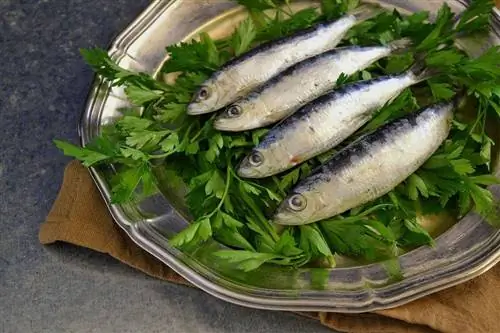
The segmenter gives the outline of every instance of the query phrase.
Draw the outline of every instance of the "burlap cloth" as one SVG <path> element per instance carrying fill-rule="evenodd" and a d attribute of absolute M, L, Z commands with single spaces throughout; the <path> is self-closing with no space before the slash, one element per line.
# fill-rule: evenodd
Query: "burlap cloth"
<path fill-rule="evenodd" d="M 500 333 L 500 264 L 486 273 L 475 279 L 397 308 L 362 314 L 314 313 L 300 313 L 321 321 L 323 325 L 341 332 L 360 333 L 424 333 L 435 332 L 458 333 Z M 135 245 L 114 222 L 87 169 L 74 160 L 66 167 L 63 183 L 59 194 L 45 222 L 40 226 L 39 239 L 43 245 L 61 241 L 85 247 L 108 254 L 122 262 L 154 277 L 176 283 L 188 285 L 190 284 L 168 267 Z"/>

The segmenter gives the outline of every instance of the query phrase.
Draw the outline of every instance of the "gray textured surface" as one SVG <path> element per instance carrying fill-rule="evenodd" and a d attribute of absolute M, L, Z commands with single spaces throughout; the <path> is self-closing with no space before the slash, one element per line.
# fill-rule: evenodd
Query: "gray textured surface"
<path fill-rule="evenodd" d="M 0 222 L 2 228 L 0 234 L 0 332 L 230 332 L 330 332 L 317 323 L 288 314 L 247 309 L 222 302 L 200 291 L 157 281 L 133 270 L 104 255 L 62 244 L 43 248 L 37 241 L 38 225 L 43 221 L 57 193 L 67 159 L 54 148 L 51 141 L 55 137 L 68 139 L 77 142 L 77 124 L 92 78 L 92 73 L 81 60 L 77 49 L 81 47 L 105 46 L 148 4 L 149 0 L 0 0 Z"/>

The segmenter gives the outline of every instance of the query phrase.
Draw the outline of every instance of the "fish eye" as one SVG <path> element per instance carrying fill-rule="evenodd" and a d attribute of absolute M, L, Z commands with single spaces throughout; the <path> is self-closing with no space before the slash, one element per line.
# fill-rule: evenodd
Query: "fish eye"
<path fill-rule="evenodd" d="M 226 112 L 228 117 L 232 118 L 237 117 L 242 114 L 242 108 L 238 105 L 234 104 L 228 107 Z"/>
<path fill-rule="evenodd" d="M 307 205 L 307 202 L 303 195 L 298 194 L 294 194 L 296 195 L 291 196 L 288 201 L 288 204 L 291 209 L 295 211 L 301 211 L 305 209 Z"/>
<path fill-rule="evenodd" d="M 211 93 L 209 88 L 207 87 L 201 87 L 199 91 L 198 90 L 197 99 L 200 100 L 205 100 L 210 97 L 210 95 Z"/>
<path fill-rule="evenodd" d="M 256 151 L 253 151 L 249 157 L 249 161 L 252 166 L 257 166 L 261 165 L 264 159 L 264 158 L 260 152 Z"/>

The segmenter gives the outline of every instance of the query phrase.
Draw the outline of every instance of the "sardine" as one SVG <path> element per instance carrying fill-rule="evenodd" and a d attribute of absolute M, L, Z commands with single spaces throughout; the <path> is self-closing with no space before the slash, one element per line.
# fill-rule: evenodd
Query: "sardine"
<path fill-rule="evenodd" d="M 287 69 L 256 89 L 246 96 L 229 105 L 217 118 L 214 123 L 214 127 L 219 130 L 230 131 L 241 131 L 253 129 L 269 125 L 274 123 L 291 115 L 302 106 L 334 88 L 337 81 L 342 73 L 349 75 L 366 68 L 375 62 L 396 52 L 407 50 L 411 43 L 410 39 L 401 39 L 384 46 L 361 47 L 357 46 L 338 48 L 307 59 Z"/>
<path fill-rule="evenodd" d="M 452 102 L 431 105 L 416 112 L 388 123 L 377 130 L 364 136 L 352 143 L 332 157 L 327 163 L 320 167 L 295 187 L 287 198 L 282 202 L 273 219 L 275 223 L 285 225 L 302 225 L 325 219 L 336 215 L 378 198 L 389 192 L 417 170 L 439 147 L 449 134 L 453 117 L 453 111 L 456 105 Z"/>
<path fill-rule="evenodd" d="M 323 23 L 281 39 L 264 43 L 244 54 L 230 61 L 203 83 L 188 106 L 187 114 L 194 115 L 203 114 L 215 111 L 229 104 L 287 68 L 305 59 L 335 48 L 349 30 L 358 23 L 380 13 L 381 7 L 371 4 L 367 4 L 358 7 L 350 13 L 333 22 Z"/>
<path fill-rule="evenodd" d="M 241 177 L 252 178 L 262 178 L 277 174 L 333 148 L 346 139 L 370 120 L 375 112 L 381 108 L 388 102 L 396 97 L 405 89 L 424 80 L 428 79 L 432 72 L 422 68 L 422 64 L 418 63 L 405 72 L 397 75 L 390 75 L 346 85 L 318 98 L 306 105 L 274 127 L 241 163 L 237 172 Z"/>

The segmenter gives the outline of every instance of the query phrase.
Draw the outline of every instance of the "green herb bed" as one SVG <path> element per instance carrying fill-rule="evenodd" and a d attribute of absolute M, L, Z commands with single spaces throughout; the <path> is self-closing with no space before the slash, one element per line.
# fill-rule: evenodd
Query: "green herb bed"
<path fill-rule="evenodd" d="M 447 5 L 443 6 L 431 24 L 428 12 L 419 12 L 409 16 L 387 11 L 351 29 L 340 45 L 372 45 L 385 44 L 403 37 L 410 37 L 415 45 L 409 52 L 380 60 L 369 68 L 350 77 L 342 76 L 337 85 L 403 71 L 417 60 L 424 60 L 428 67 L 438 70 L 440 74 L 407 90 L 376 113 L 371 121 L 348 140 L 349 142 L 389 121 L 436 101 L 449 100 L 459 93 L 467 95 L 467 109 L 473 112 L 457 113 L 450 136 L 439 149 L 419 170 L 388 194 L 377 200 L 325 221 L 296 227 L 277 227 L 267 219 L 291 187 L 330 157 L 335 151 L 326 153 L 282 174 L 261 180 L 245 180 L 236 175 L 235 166 L 267 132 L 267 128 L 236 134 L 219 132 L 211 126 L 216 115 L 187 116 L 186 108 L 198 86 L 227 61 L 244 53 L 260 43 L 282 37 L 325 20 L 334 20 L 360 5 L 357 0 L 323 0 L 319 9 L 309 8 L 294 13 L 288 0 L 237 0 L 250 14 L 227 39 L 215 40 L 203 32 L 198 40 L 167 47 L 169 57 L 162 69 L 163 73 L 180 73 L 174 84 L 168 84 L 146 74 L 131 72 L 116 65 L 103 49 L 82 49 L 83 58 L 97 73 L 115 86 L 124 86 L 128 98 L 136 107 L 123 111 L 123 117 L 113 125 L 103 128 L 103 132 L 84 148 L 60 141 L 55 143 L 65 154 L 81 160 L 86 167 L 112 163 L 118 171 L 112 182 L 112 202 L 118 204 L 140 199 L 158 192 L 153 169 L 160 168 L 172 187 L 188 186 L 185 202 L 193 219 L 192 224 L 169 241 L 180 249 L 194 248 L 211 239 L 227 247 L 216 254 L 217 259 L 245 271 L 253 270 L 265 263 L 287 266 L 335 267 L 334 255 L 348 256 L 362 263 L 392 259 L 403 252 L 419 246 L 433 244 L 433 238 L 417 221 L 425 215 L 444 215 L 459 218 L 472 209 L 494 224 L 499 224 L 494 217 L 495 203 L 486 186 L 500 182 L 491 173 L 494 141 L 487 133 L 487 124 L 497 122 L 500 115 L 500 48 L 493 47 L 474 60 L 454 45 L 456 38 L 472 37 L 479 38 L 488 31 L 493 2 L 488 0 L 475 0 L 458 20 Z"/>

